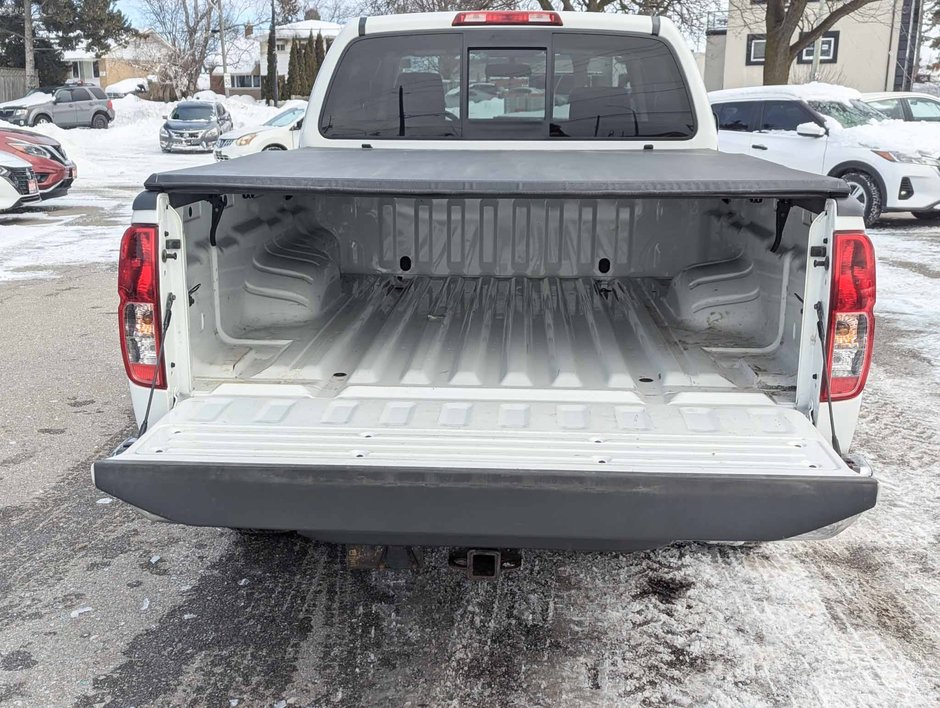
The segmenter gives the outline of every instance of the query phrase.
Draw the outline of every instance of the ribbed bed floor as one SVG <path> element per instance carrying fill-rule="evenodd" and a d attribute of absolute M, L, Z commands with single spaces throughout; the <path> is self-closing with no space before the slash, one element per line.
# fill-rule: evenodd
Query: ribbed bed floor
<path fill-rule="evenodd" d="M 266 346 L 249 346 L 234 366 L 236 375 L 261 380 L 342 380 L 347 384 L 438 386 L 493 386 L 554 389 L 639 389 L 651 392 L 667 387 L 733 387 L 710 358 L 697 347 L 684 347 L 662 332 L 665 328 L 647 305 L 639 281 L 584 278 L 401 277 L 395 276 L 346 275 L 341 282 L 345 296 L 319 319 L 305 326 L 242 333 L 243 342 L 267 340 Z"/>

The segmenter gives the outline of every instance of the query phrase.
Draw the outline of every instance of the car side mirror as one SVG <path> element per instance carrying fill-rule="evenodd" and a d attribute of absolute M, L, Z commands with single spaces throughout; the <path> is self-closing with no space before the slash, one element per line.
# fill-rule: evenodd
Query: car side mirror
<path fill-rule="evenodd" d="M 164 120 L 167 120 L 168 116 L 167 115 L 163 115 L 160 117 Z"/>
<path fill-rule="evenodd" d="M 829 133 L 827 129 L 814 122 L 809 122 L 798 125 L 796 131 L 798 135 L 806 137 L 819 138 L 826 136 Z"/>
<path fill-rule="evenodd" d="M 295 123 L 291 128 L 292 132 L 293 131 L 301 130 L 303 125 L 303 119 L 301 119 Z"/>

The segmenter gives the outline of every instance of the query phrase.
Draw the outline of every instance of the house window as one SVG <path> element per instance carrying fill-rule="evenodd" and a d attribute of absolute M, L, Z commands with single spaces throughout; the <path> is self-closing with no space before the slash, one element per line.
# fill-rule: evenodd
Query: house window
<path fill-rule="evenodd" d="M 99 61 L 94 60 L 92 66 L 93 77 L 98 78 L 101 76 Z"/>
<path fill-rule="evenodd" d="M 233 86 L 237 88 L 259 88 L 261 83 L 261 79 L 260 75 L 233 75 L 231 78 L 233 82 Z"/>
<path fill-rule="evenodd" d="M 287 42 L 285 41 L 280 41 L 276 42 L 276 51 L 279 52 L 283 52 L 287 51 Z"/>
<path fill-rule="evenodd" d="M 819 62 L 822 64 L 836 64 L 838 59 L 839 31 L 826 32 L 820 41 L 820 55 Z M 802 64 L 812 64 L 815 50 L 815 43 L 802 50 L 797 59 L 797 63 Z"/>
<path fill-rule="evenodd" d="M 761 65 L 765 62 L 766 39 L 764 34 L 749 34 L 747 38 L 747 46 L 746 65 Z"/>

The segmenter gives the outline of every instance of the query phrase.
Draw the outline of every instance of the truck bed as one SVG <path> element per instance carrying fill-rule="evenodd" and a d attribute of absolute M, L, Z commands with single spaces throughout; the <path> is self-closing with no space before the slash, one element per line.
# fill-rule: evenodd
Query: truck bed
<path fill-rule="evenodd" d="M 782 389 L 794 385 L 793 376 L 775 372 L 774 351 L 752 356 L 753 370 L 737 357 L 734 366 L 723 367 L 704 347 L 713 339 L 728 345 L 727 337 L 686 331 L 666 321 L 642 283 L 628 278 L 601 280 L 586 278 L 403 277 L 386 275 L 343 275 L 344 299 L 315 322 L 300 326 L 261 328 L 241 332 L 227 362 L 216 360 L 216 366 L 229 368 L 218 377 L 260 381 L 344 381 L 347 385 L 465 387 L 516 387 L 529 389 L 612 390 L 641 390 L 646 397 L 687 388 L 723 390 L 759 387 L 755 369 L 760 371 L 760 386 Z M 740 340 L 737 345 L 747 348 L 752 342 Z M 280 294 L 267 293 L 274 303 Z"/>

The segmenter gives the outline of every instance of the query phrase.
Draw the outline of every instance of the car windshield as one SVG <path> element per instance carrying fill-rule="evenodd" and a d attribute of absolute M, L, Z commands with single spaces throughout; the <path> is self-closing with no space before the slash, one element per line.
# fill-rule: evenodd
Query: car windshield
<path fill-rule="evenodd" d="M 833 119 L 845 128 L 850 128 L 869 124 L 873 122 L 881 121 L 887 118 L 884 114 L 859 100 L 852 99 L 848 102 L 838 101 L 810 101 L 810 106 L 823 115 Z"/>
<path fill-rule="evenodd" d="M 263 125 L 277 127 L 282 127 L 290 125 L 303 116 L 305 109 L 299 108 L 295 108 L 283 112 L 265 122 Z"/>
<path fill-rule="evenodd" d="M 171 115 L 171 120 L 190 121 L 203 121 L 207 122 L 213 119 L 213 111 L 211 106 L 193 105 L 187 105 L 183 104 L 177 106 L 173 111 Z"/>

